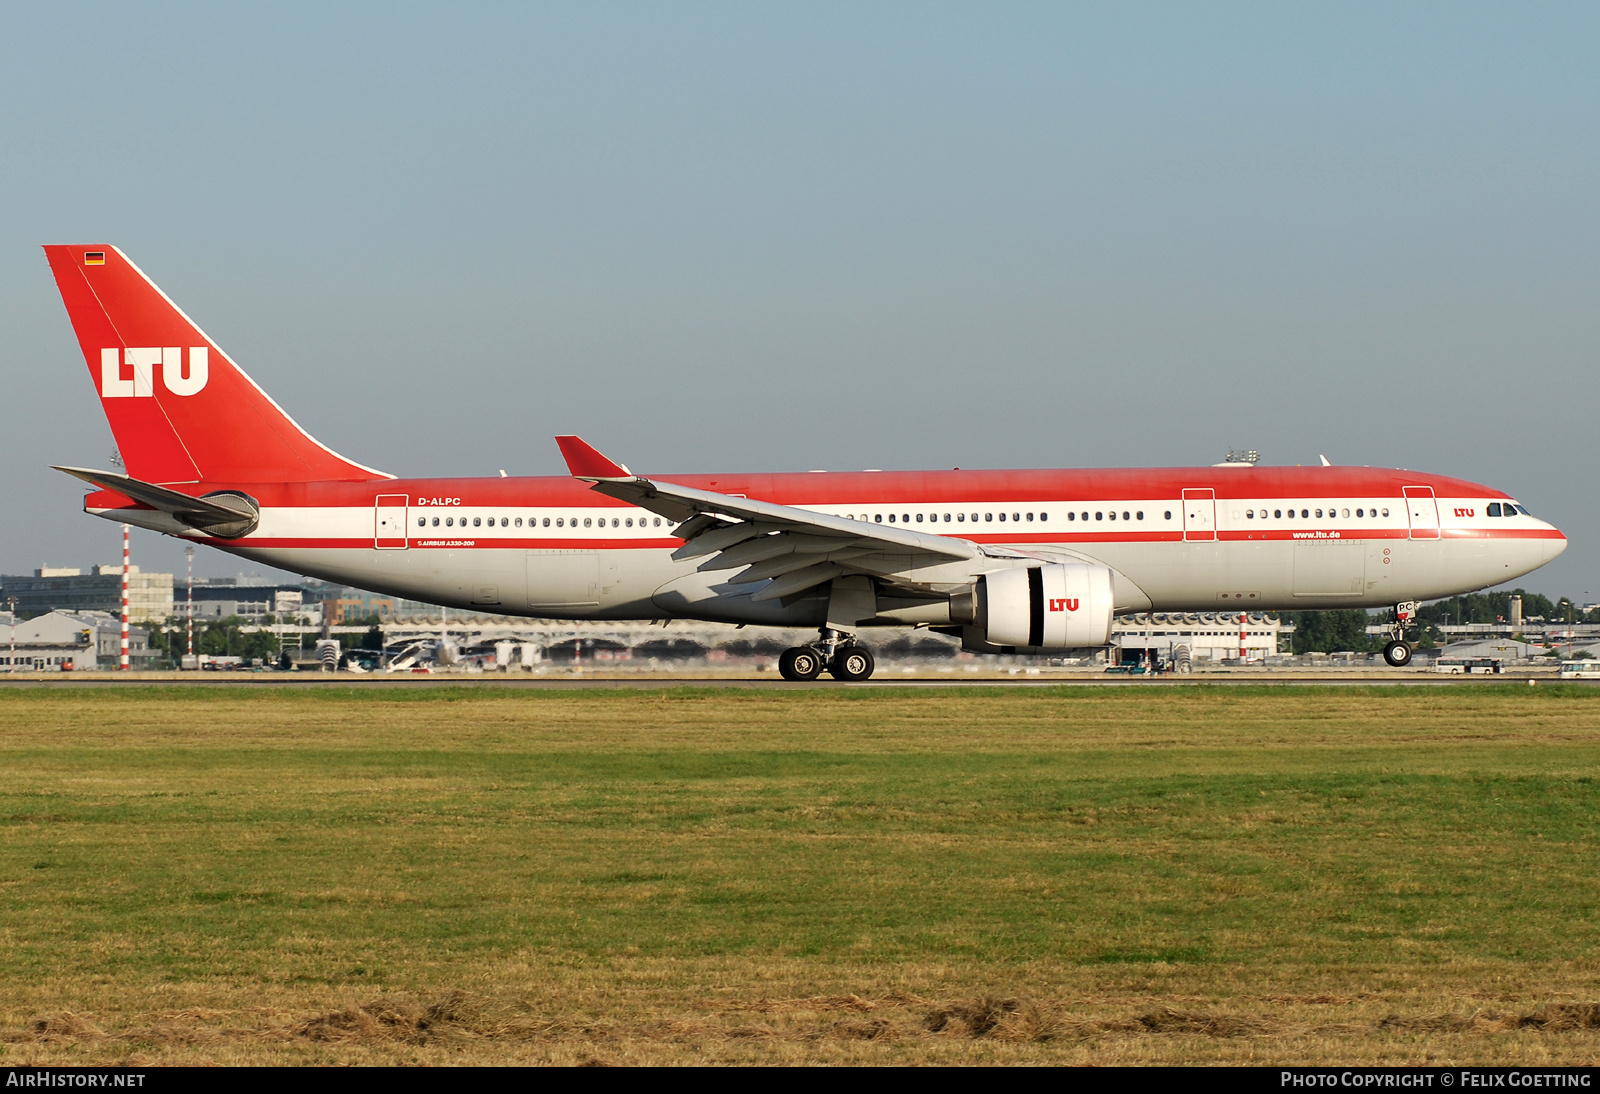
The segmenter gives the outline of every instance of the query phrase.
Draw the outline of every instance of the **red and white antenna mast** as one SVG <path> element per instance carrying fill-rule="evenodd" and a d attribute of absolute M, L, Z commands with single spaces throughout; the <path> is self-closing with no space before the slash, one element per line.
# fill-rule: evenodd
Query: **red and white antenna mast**
<path fill-rule="evenodd" d="M 186 617 L 187 641 L 187 654 L 191 659 L 194 655 L 193 632 L 193 567 L 194 545 L 189 543 L 186 547 L 187 565 L 187 594 Z"/>
<path fill-rule="evenodd" d="M 122 524 L 123 540 L 123 558 L 121 582 L 121 626 L 119 671 L 126 671 L 130 669 L 129 658 L 129 568 L 130 552 L 129 543 L 130 525 Z"/>

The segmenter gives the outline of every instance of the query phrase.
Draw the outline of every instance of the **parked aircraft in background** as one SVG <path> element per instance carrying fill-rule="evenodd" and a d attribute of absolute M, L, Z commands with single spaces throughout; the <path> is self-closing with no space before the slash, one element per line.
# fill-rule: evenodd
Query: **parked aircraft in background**
<path fill-rule="evenodd" d="M 960 637 L 967 651 L 1056 655 L 1107 645 L 1113 613 L 1396 607 L 1395 631 L 1384 653 L 1393 666 L 1410 661 L 1404 630 L 1417 602 L 1483 588 L 1526 574 L 1565 550 L 1564 535 L 1501 491 L 1455 478 L 1367 467 L 1262 467 L 1249 463 L 1171 469 L 637 475 L 575 436 L 557 437 L 572 477 L 398 478 L 344 458 L 310 437 L 119 250 L 98 244 L 44 248 L 123 459 L 123 473 L 61 467 L 97 488 L 85 498 L 85 511 L 316 577 L 430 603 L 530 617 L 623 620 L 675 618 L 818 629 L 817 643 L 787 650 L 779 664 L 788 679 L 867 679 L 875 662 L 860 637 L 867 628 L 925 626 Z"/>

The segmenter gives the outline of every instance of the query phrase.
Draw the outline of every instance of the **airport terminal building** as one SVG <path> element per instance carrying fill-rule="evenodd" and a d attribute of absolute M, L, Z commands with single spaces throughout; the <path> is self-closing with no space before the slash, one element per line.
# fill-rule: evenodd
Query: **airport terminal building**
<path fill-rule="evenodd" d="M 1294 627 L 1283 624 L 1278 617 L 1256 613 L 1141 613 L 1116 617 L 1112 633 L 1113 649 L 1117 651 L 1147 650 L 1163 661 L 1219 662 L 1240 660 L 1242 649 L 1247 662 L 1278 656 L 1280 635 L 1292 634 Z"/>

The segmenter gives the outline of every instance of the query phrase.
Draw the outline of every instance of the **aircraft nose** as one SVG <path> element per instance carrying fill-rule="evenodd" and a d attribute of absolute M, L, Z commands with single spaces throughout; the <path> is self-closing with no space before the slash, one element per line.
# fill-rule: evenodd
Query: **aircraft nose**
<path fill-rule="evenodd" d="M 1551 529 L 1557 533 L 1554 537 L 1545 540 L 1544 561 L 1548 562 L 1564 552 L 1568 545 L 1568 539 L 1557 530 Z"/>

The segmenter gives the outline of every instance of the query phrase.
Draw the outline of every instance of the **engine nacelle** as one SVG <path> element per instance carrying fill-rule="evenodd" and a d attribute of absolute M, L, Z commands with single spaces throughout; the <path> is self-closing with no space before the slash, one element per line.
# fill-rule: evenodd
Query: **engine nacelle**
<path fill-rule="evenodd" d="M 1109 644 L 1114 606 L 1111 571 L 1106 567 L 1082 562 L 1013 568 L 990 573 L 980 578 L 970 602 L 971 624 L 988 646 L 1048 651 L 1101 647 Z M 959 601 L 952 601 L 952 609 L 958 610 Z"/>

